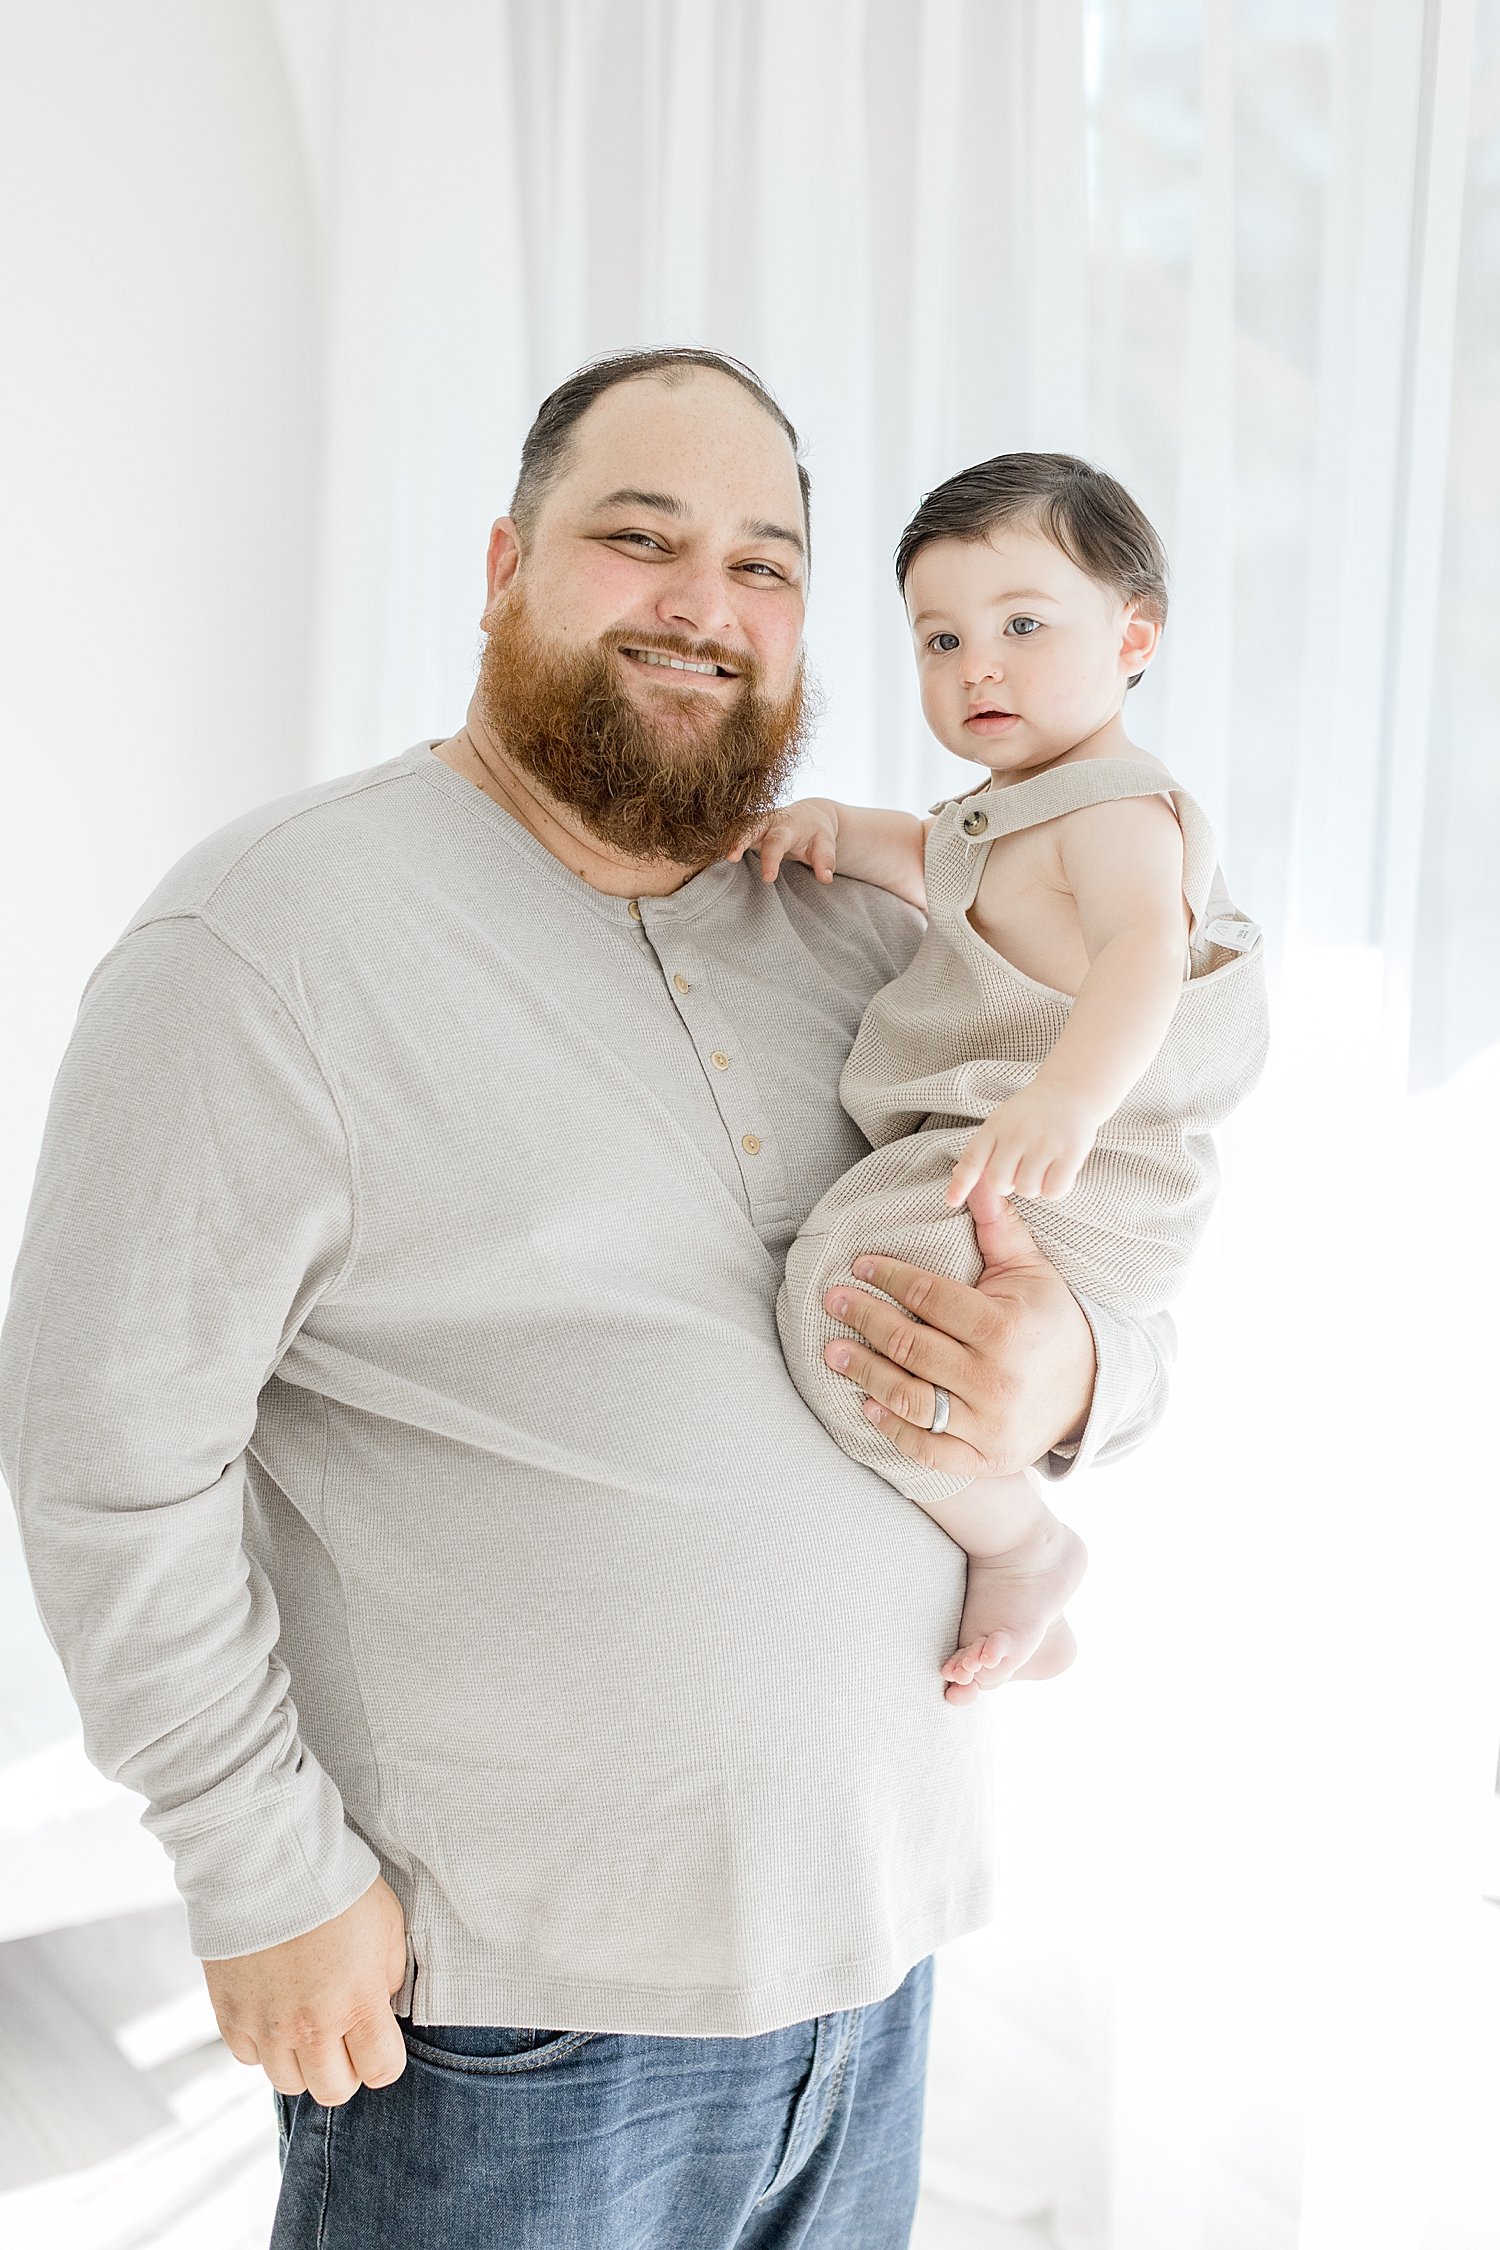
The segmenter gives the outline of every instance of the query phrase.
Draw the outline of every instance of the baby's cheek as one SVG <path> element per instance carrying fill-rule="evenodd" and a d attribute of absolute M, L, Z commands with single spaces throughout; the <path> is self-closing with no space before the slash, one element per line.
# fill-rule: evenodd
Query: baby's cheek
<path fill-rule="evenodd" d="M 921 700 L 924 717 L 931 731 L 943 742 L 950 745 L 959 732 L 962 714 L 955 711 L 953 693 L 944 691 L 942 684 L 928 677 L 921 684 Z"/>

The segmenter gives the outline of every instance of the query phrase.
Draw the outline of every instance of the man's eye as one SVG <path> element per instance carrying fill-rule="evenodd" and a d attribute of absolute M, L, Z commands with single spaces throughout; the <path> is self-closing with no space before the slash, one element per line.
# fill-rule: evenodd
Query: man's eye
<path fill-rule="evenodd" d="M 653 548 L 659 549 L 659 543 L 649 535 L 636 531 L 625 531 L 611 536 L 618 543 L 634 541 L 641 541 Z"/>
<path fill-rule="evenodd" d="M 763 573 L 775 579 L 781 579 L 784 574 L 773 566 L 759 561 L 752 561 L 740 566 L 747 571 Z"/>
<path fill-rule="evenodd" d="M 1039 627 L 1040 621 L 1033 617 L 1019 616 L 1010 620 L 1007 630 L 1014 630 L 1022 637 L 1027 637 Z"/>
<path fill-rule="evenodd" d="M 927 646 L 939 653 L 950 653 L 959 646 L 958 636 L 947 632 L 941 632 L 929 637 Z"/>

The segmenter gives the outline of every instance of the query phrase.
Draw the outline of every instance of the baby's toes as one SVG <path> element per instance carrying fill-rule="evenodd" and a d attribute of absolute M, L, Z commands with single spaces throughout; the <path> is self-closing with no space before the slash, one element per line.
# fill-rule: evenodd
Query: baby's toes
<path fill-rule="evenodd" d="M 1002 1663 L 1009 1647 L 1009 1635 L 1003 1632 L 992 1632 L 963 1645 L 941 1666 L 942 1676 L 959 1683 L 971 1682 L 981 1671 Z"/>

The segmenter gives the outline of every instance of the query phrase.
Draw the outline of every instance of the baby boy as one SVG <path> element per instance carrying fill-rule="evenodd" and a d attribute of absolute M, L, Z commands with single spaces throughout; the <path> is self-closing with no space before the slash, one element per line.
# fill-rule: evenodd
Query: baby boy
<path fill-rule="evenodd" d="M 767 882 L 787 858 L 883 886 L 925 911 L 929 925 L 909 968 L 871 1000 L 842 1076 L 840 1097 L 873 1148 L 814 1208 L 791 1250 L 777 1316 L 793 1380 L 842 1446 L 924 1507 L 970 1558 L 957 1648 L 942 1667 L 950 1702 L 1017 1675 L 1043 1676 L 1067 1663 L 1073 1643 L 1061 1610 L 1083 1573 L 1083 1544 L 1047 1510 L 1032 1475 L 975 1476 L 961 1411 L 934 1387 L 938 1468 L 916 1465 L 877 1427 L 877 1410 L 842 1376 L 836 1307 L 856 1256 L 875 1251 L 972 1283 L 981 1268 L 964 1202 L 982 1177 L 1013 1198 L 1039 1245 L 1080 1296 L 1126 1311 L 1158 1311 L 1172 1294 L 1204 1227 L 1218 1182 L 1212 1130 L 1256 1082 L 1265 1056 L 1266 1015 L 1261 934 L 1228 897 L 1205 815 L 1160 762 L 1128 740 L 1122 706 L 1156 652 L 1167 611 L 1166 562 L 1154 529 L 1120 483 L 1072 455 L 1014 453 L 966 469 L 927 496 L 902 535 L 896 556 L 928 726 L 953 754 L 990 769 L 983 785 L 918 817 L 807 798 L 777 811 L 732 854 L 755 846 Z"/>

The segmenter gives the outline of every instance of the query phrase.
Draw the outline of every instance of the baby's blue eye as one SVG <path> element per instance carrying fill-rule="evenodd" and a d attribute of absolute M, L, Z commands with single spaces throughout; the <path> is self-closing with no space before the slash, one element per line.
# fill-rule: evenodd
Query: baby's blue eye
<path fill-rule="evenodd" d="M 1027 637 L 1039 627 L 1040 621 L 1033 617 L 1019 616 L 1011 620 L 1007 629 L 1026 627 L 1026 632 L 1020 633 L 1019 637 Z"/>
<path fill-rule="evenodd" d="M 928 645 L 941 653 L 948 653 L 960 646 L 957 635 L 943 632 L 930 637 Z"/>

